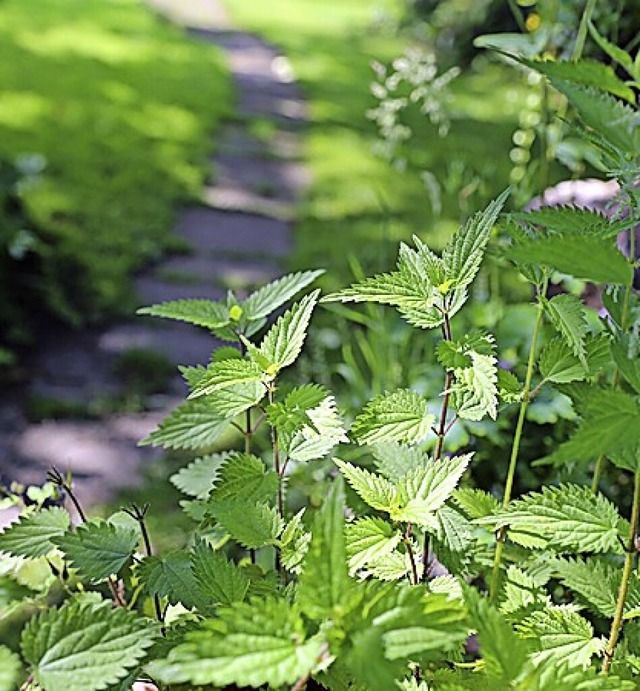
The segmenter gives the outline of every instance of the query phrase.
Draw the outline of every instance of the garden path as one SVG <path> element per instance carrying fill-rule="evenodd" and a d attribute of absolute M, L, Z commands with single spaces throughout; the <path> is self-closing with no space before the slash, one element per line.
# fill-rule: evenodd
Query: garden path
<path fill-rule="evenodd" d="M 201 203 L 180 211 L 175 233 L 191 247 L 190 253 L 170 256 L 139 274 L 135 283 L 140 306 L 188 297 L 221 298 L 228 287 L 241 290 L 264 283 L 280 273 L 282 260 L 289 253 L 296 201 L 308 180 L 299 158 L 298 132 L 305 119 L 305 106 L 286 59 L 258 38 L 233 29 L 218 0 L 147 0 L 162 15 L 188 28 L 195 36 L 224 49 L 236 90 L 236 117 L 216 133 L 211 179 L 203 190 Z M 47 469 L 53 465 L 64 471 L 71 468 L 79 497 L 87 505 L 109 499 L 119 487 L 140 483 L 142 467 L 158 457 L 159 451 L 137 445 L 185 395 L 185 386 L 177 373 L 167 392 L 147 399 L 146 412 L 135 414 L 108 414 L 98 419 L 48 419 L 31 423 L 26 412 L 26 401 L 67 403 L 70 410 L 91 410 L 97 403 L 122 394 L 122 385 L 113 367 L 123 353 L 139 348 L 161 352 L 173 365 L 207 363 L 213 344 L 208 333 L 187 325 L 159 320 L 136 318 L 93 332 L 52 334 L 44 350 L 34 355 L 29 367 L 34 374 L 20 397 L 24 405 L 16 405 L 16 396 L 0 408 L 0 472 L 4 482 L 43 483 Z M 0 523 L 9 519 L 8 511 L 3 513 Z"/>

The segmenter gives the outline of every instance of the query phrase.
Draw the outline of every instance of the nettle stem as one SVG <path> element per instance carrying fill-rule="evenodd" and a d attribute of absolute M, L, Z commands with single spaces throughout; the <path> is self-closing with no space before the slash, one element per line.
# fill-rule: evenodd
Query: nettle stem
<path fill-rule="evenodd" d="M 529 352 L 528 361 L 518 418 L 515 429 L 508 470 L 506 479 L 502 505 L 503 509 L 507 508 L 511 500 L 517 464 L 527 408 L 530 402 L 531 385 L 535 363 L 536 347 L 542 323 L 544 310 L 542 301 L 538 298 L 537 314 Z M 500 580 L 500 571 L 503 551 L 506 538 L 506 528 L 501 526 L 496 537 L 496 548 L 489 592 L 490 601 L 495 601 L 498 595 Z M 546 291 L 546 281 L 538 296 Z"/>
<path fill-rule="evenodd" d="M 602 671 L 604 675 L 609 674 L 615 649 L 622 631 L 624 611 L 626 601 L 636 553 L 636 542 L 640 513 L 640 470 L 636 470 L 634 478 L 634 491 L 629 533 L 625 549 L 625 558 L 620 586 L 613 620 L 611 626 L 609 640 L 605 650 Z"/>

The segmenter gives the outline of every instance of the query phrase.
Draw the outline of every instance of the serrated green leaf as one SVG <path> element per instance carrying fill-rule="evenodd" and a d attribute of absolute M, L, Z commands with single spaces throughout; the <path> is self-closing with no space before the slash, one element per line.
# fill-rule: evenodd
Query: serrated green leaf
<path fill-rule="evenodd" d="M 245 598 L 249 587 L 249 579 L 238 566 L 227 560 L 223 554 L 214 550 L 203 540 L 196 540 L 193 548 L 192 565 L 193 574 L 200 590 L 206 598 L 217 604 L 228 605 L 241 601 Z"/>
<path fill-rule="evenodd" d="M 231 685 L 259 687 L 265 685 L 276 688 L 292 684 L 309 673 L 318 666 L 325 643 L 320 635 L 306 639 L 303 622 L 298 612 L 279 599 L 252 599 L 250 603 L 236 602 L 233 606 L 220 609 L 216 621 L 203 621 L 199 629 L 185 634 L 186 642 L 173 649 L 166 660 L 157 662 L 150 666 L 152 675 L 169 684 L 180 683 L 223 686 Z"/>
<path fill-rule="evenodd" d="M 376 517 L 365 517 L 348 524 L 345 528 L 346 550 L 351 576 L 363 568 L 376 563 L 395 550 L 402 539 L 400 533 L 383 520 Z"/>
<path fill-rule="evenodd" d="M 567 607 L 559 606 L 535 612 L 517 626 L 519 635 L 523 638 L 535 641 L 537 652 L 533 653 L 532 658 L 537 665 L 550 659 L 557 664 L 565 663 L 571 667 L 580 667 L 585 668 L 589 666 L 594 655 L 602 653 L 606 644 L 605 640 L 601 638 L 594 638 L 592 625 L 573 609 Z"/>
<path fill-rule="evenodd" d="M 247 383 L 234 385 L 218 390 L 208 398 L 208 402 L 212 411 L 227 419 L 234 417 L 257 405 L 266 395 L 266 389 L 263 383 L 259 381 L 253 381 Z"/>
<path fill-rule="evenodd" d="M 406 579 L 411 571 L 412 566 L 407 552 L 402 552 L 395 550 L 380 558 L 374 563 L 370 563 L 366 571 L 374 577 L 382 581 L 396 581 L 402 579 Z"/>
<path fill-rule="evenodd" d="M 171 483 L 178 489 L 184 493 L 197 499 L 207 499 L 211 492 L 215 483 L 219 476 L 220 469 L 227 458 L 227 454 L 211 454 L 197 459 L 170 477 Z"/>
<path fill-rule="evenodd" d="M 395 485 L 384 478 L 368 471 L 336 458 L 335 457 L 334 461 L 351 486 L 368 505 L 375 509 L 389 512 L 397 503 L 397 490 Z"/>
<path fill-rule="evenodd" d="M 513 260 L 527 264 L 536 263 L 547 265 L 560 272 L 597 283 L 610 283 L 628 285 L 631 281 L 633 270 L 631 264 L 615 247 L 612 241 L 593 237 L 581 237 L 579 241 L 572 237 L 544 235 L 518 243 L 508 250 L 507 255 Z"/>
<path fill-rule="evenodd" d="M 635 463 L 635 450 L 640 442 L 640 407 L 633 397 L 622 391 L 607 390 L 584 384 L 581 389 L 575 384 L 567 389 L 576 406 L 586 406 L 585 410 L 578 409 L 579 413 L 584 419 L 572 437 L 561 445 L 550 455 L 539 461 L 548 463 L 579 462 L 586 462 L 604 455 L 619 463 L 624 463 L 624 453 L 620 459 L 615 453 L 628 451 L 631 459 L 630 463 Z M 578 392 L 584 398 L 583 402 L 577 402 L 574 394 Z M 620 465 L 633 470 L 635 466 Z"/>
<path fill-rule="evenodd" d="M 228 359 L 221 362 L 215 362 L 209 365 L 189 397 L 194 398 L 211 394 L 223 389 L 240 385 L 244 386 L 263 381 L 264 377 L 263 372 L 254 362 L 246 359 Z"/>
<path fill-rule="evenodd" d="M 525 667 L 527 660 L 527 647 L 515 634 L 512 627 L 495 607 L 475 589 L 467 587 L 465 591 L 465 601 L 468 608 L 471 626 L 475 629 L 481 648 L 482 657 L 487 667 L 487 673 L 497 688 L 509 688 Z"/>
<path fill-rule="evenodd" d="M 513 502 L 496 517 L 477 519 L 477 523 L 486 524 L 507 525 L 510 539 L 526 546 L 546 547 L 560 551 L 589 552 L 605 552 L 618 547 L 618 526 L 621 518 L 615 506 L 601 494 L 594 494 L 589 488 L 576 485 L 564 485 L 557 487 L 543 487 L 542 491 L 531 493 Z"/>
<path fill-rule="evenodd" d="M 476 276 L 484 256 L 484 252 L 489 239 L 490 233 L 510 193 L 509 188 L 488 204 L 485 210 L 479 212 L 466 222 L 464 226 L 457 230 L 443 251 L 443 260 L 446 267 L 448 278 L 453 279 L 457 288 L 462 288 L 470 284 Z"/>
<path fill-rule="evenodd" d="M 139 540 L 139 534 L 137 530 L 96 520 L 83 523 L 74 531 L 69 531 L 52 539 L 63 552 L 70 565 L 74 568 L 85 578 L 94 583 L 98 582 L 118 573 L 131 558 Z"/>
<path fill-rule="evenodd" d="M 288 274 L 262 287 L 251 295 L 242 303 L 243 317 L 248 321 L 259 320 L 268 316 L 309 285 L 325 271 L 315 270 Z"/>
<path fill-rule="evenodd" d="M 511 619 L 521 619 L 525 613 L 529 613 L 534 609 L 539 609 L 548 606 L 551 601 L 544 588 L 529 574 L 512 564 L 508 567 L 503 587 L 503 594 L 500 606 L 500 611 Z"/>
<path fill-rule="evenodd" d="M 497 499 L 489 493 L 483 490 L 467 488 L 461 488 L 454 491 L 452 495 L 453 500 L 471 520 L 494 514 L 499 511 L 500 505 Z"/>
<path fill-rule="evenodd" d="M 235 452 L 226 456 L 219 470 L 218 476 L 208 504 L 215 510 L 216 503 L 238 500 L 245 502 L 256 502 L 268 500 L 276 496 L 279 480 L 277 473 L 267 470 L 263 461 L 251 454 Z"/>
<path fill-rule="evenodd" d="M 600 230 L 610 224 L 609 219 L 597 210 L 568 206 L 559 206 L 557 207 L 543 207 L 532 211 L 511 213 L 510 217 L 536 227 L 540 226 L 553 233 L 558 233 L 565 236 L 570 234 L 580 236 L 594 233 L 599 234 Z"/>
<path fill-rule="evenodd" d="M 0 646 L 0 691 L 13 691 L 19 687 L 19 677 L 21 670 L 21 662 L 19 656 L 4 646 Z"/>
<path fill-rule="evenodd" d="M 599 33 L 593 23 L 589 19 L 588 24 L 589 32 L 594 40 L 603 51 L 613 60 L 625 69 L 630 76 L 636 79 L 640 77 L 637 70 L 634 65 L 634 61 L 627 51 L 612 43 Z M 631 101 L 634 105 L 636 101 Z"/>
<path fill-rule="evenodd" d="M 221 303 L 205 299 L 187 299 L 185 300 L 171 301 L 138 309 L 137 314 L 166 318 L 185 322 L 210 329 L 219 329 L 230 324 L 229 311 L 227 306 Z"/>
<path fill-rule="evenodd" d="M 48 691 L 100 691 L 126 677 L 131 670 L 135 669 L 159 633 L 156 625 L 122 608 L 113 608 L 111 602 L 106 601 L 96 604 L 71 600 L 58 609 L 49 609 L 31 620 L 23 630 L 21 644 L 24 657 L 31 666 L 35 681 Z"/>
<path fill-rule="evenodd" d="M 291 459 L 302 462 L 324 458 L 336 445 L 348 441 L 342 420 L 337 410 L 334 396 L 327 396 L 320 404 L 306 412 L 309 423 L 302 426 L 292 438 L 288 448 L 288 454 Z"/>
<path fill-rule="evenodd" d="M 208 510 L 239 544 L 249 549 L 256 549 L 275 544 L 284 527 L 284 522 L 275 508 L 263 502 L 250 502 L 237 499 L 220 501 L 210 505 Z"/>
<path fill-rule="evenodd" d="M 454 370 L 454 382 L 449 390 L 452 395 L 452 405 L 456 408 L 459 418 L 478 421 L 487 415 L 495 420 L 497 416 L 498 392 L 498 378 L 497 359 L 493 356 L 481 354 L 471 350 L 469 354 L 472 363 L 472 367 L 458 368 Z"/>
<path fill-rule="evenodd" d="M 152 596 L 156 595 L 162 598 L 166 598 L 171 605 L 181 603 L 188 609 L 195 608 L 204 613 L 210 610 L 212 604 L 201 590 L 198 582 L 193 573 L 191 559 L 189 553 L 185 551 L 175 551 L 161 558 L 157 557 L 146 557 L 139 569 L 139 576 L 147 592 Z"/>
<path fill-rule="evenodd" d="M 621 577 L 620 568 L 604 562 L 600 559 L 595 558 L 577 559 L 558 559 L 553 562 L 554 571 L 562 583 L 579 596 L 579 602 L 584 602 L 592 612 L 610 618 L 614 615 Z"/>
<path fill-rule="evenodd" d="M 303 564 L 298 587 L 298 602 L 302 611 L 311 619 L 320 620 L 334 616 L 339 616 L 339 611 L 348 598 L 352 586 L 348 575 L 344 531 L 344 489 L 342 479 L 338 478 L 332 485 L 328 495 L 314 521 L 310 547 Z"/>
<path fill-rule="evenodd" d="M 260 352 L 270 364 L 269 372 L 273 368 L 274 374 L 295 362 L 302 349 L 312 314 L 317 303 L 320 291 L 316 290 L 302 299 L 283 315 L 276 322 L 266 334 L 260 346 Z"/>
<path fill-rule="evenodd" d="M 594 375 L 609 362 L 609 338 L 603 334 L 593 336 L 587 335 L 584 342 L 586 367 L 578 359 L 565 339 L 558 337 L 551 339 L 542 350 L 539 363 L 540 371 L 545 380 L 556 383 L 567 383 L 584 380 Z"/>
<path fill-rule="evenodd" d="M 411 471 L 429 464 L 430 460 L 426 454 L 415 447 L 406 446 L 393 442 L 388 442 L 373 445 L 372 450 L 374 458 L 374 463 L 378 472 L 392 482 L 396 482 Z"/>
<path fill-rule="evenodd" d="M 447 506 L 442 506 L 437 513 L 437 526 L 435 531 L 435 535 L 439 544 L 445 545 L 448 550 L 455 552 L 465 552 L 472 546 L 473 540 L 473 527 L 469 521 L 459 512 Z"/>
<path fill-rule="evenodd" d="M 397 492 L 397 504 L 390 512 L 391 519 L 407 522 L 414 522 L 427 528 L 436 526 L 434 519 L 435 512 L 441 508 L 454 491 L 473 454 L 467 454 L 461 456 L 441 459 L 430 463 L 423 468 L 411 472 L 399 481 Z"/>
<path fill-rule="evenodd" d="M 356 419 L 350 431 L 360 444 L 367 444 L 385 442 L 398 442 L 410 444 L 418 443 L 428 436 L 435 421 L 435 416 L 428 412 L 427 403 L 417 392 L 407 389 L 403 389 L 380 395 L 370 402 Z"/>
<path fill-rule="evenodd" d="M 305 511 L 304 507 L 289 521 L 282 533 L 279 541 L 280 555 L 281 562 L 284 568 L 293 573 L 299 573 L 301 569 L 301 565 L 308 551 L 311 540 L 311 534 L 305 530 L 302 521 L 302 517 Z"/>
<path fill-rule="evenodd" d="M 501 400 L 506 403 L 512 403 L 521 401 L 523 393 L 523 385 L 513 373 L 498 366 L 497 371 L 497 381 L 498 395 Z"/>
<path fill-rule="evenodd" d="M 160 423 L 159 427 L 141 441 L 140 445 L 160 446 L 169 449 L 199 449 L 208 447 L 216 441 L 228 423 L 227 419 L 212 410 L 207 399 L 201 400 L 188 401 L 181 405 Z"/>
<path fill-rule="evenodd" d="M 550 317 L 557 330 L 563 337 L 573 353 L 578 359 L 585 369 L 587 369 L 585 341 L 588 327 L 585 309 L 578 297 L 570 294 L 562 294 L 554 297 L 550 300 L 545 299 L 543 303 L 545 310 Z"/>
<path fill-rule="evenodd" d="M 7 527 L 0 535 L 0 551 L 10 555 L 34 558 L 42 556 L 55 549 L 54 539 L 64 534 L 70 524 L 69 514 L 61 507 L 53 507 L 21 515 L 19 521 Z"/>

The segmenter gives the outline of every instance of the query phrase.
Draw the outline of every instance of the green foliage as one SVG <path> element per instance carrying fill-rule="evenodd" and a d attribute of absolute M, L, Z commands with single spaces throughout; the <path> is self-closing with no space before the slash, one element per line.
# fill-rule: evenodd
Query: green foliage
<path fill-rule="evenodd" d="M 21 661 L 17 654 L 4 646 L 0 646 L 0 691 L 13 691 L 18 685 L 19 676 L 21 669 Z"/>
<path fill-rule="evenodd" d="M 108 601 L 83 600 L 79 597 L 66 603 L 58 609 L 50 609 L 32 620 L 23 631 L 21 645 L 25 660 L 29 663 L 35 680 L 41 687 L 55 691 L 66 689 L 73 691 L 103 689 L 123 679 L 131 671 L 135 669 L 158 634 L 157 627 L 152 623 L 122 609 L 113 608 Z"/>
<path fill-rule="evenodd" d="M 5 529 L 0 535 L 0 551 L 15 556 L 21 556 L 34 558 L 47 554 L 55 548 L 54 540 L 63 535 L 70 525 L 69 514 L 61 508 L 54 507 L 48 509 L 23 515 L 18 522 Z"/>

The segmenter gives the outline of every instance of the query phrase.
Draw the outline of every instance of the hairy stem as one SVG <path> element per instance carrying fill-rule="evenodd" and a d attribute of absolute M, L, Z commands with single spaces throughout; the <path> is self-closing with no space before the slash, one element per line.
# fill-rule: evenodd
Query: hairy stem
<path fill-rule="evenodd" d="M 530 399 L 531 384 L 534 370 L 536 347 L 543 317 L 543 304 L 539 299 L 535 324 L 529 351 L 528 361 L 522 398 L 514 435 L 504 492 L 502 506 L 504 510 L 509 504 L 511 499 L 525 418 Z M 506 530 L 502 527 L 498 533 L 496 541 L 496 548 L 490 586 L 490 600 L 495 601 L 498 595 L 502 554 L 506 537 Z"/>
<path fill-rule="evenodd" d="M 605 675 L 609 673 L 611 666 L 615 649 L 622 629 L 624 610 L 636 552 L 636 539 L 640 514 L 640 470 L 636 470 L 634 478 L 634 491 L 628 540 L 625 549 L 625 558 L 620 586 L 614 616 L 612 621 L 609 639 L 605 650 L 602 671 Z"/>
<path fill-rule="evenodd" d="M 411 567 L 411 585 L 417 585 L 420 581 L 418 575 L 418 571 L 411 543 L 412 529 L 412 525 L 409 523 L 403 537 L 403 541 L 407 550 Z M 426 568 L 426 561 L 423 566 Z"/>

